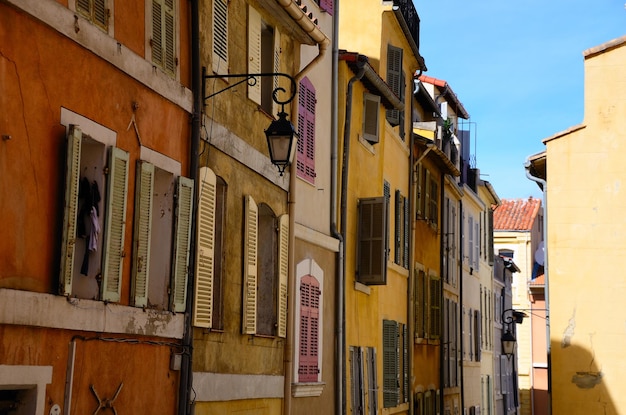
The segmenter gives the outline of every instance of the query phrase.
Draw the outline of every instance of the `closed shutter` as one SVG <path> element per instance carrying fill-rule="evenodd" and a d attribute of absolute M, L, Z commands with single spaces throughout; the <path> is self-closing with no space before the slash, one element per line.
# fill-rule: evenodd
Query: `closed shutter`
<path fill-rule="evenodd" d="M 244 267 L 243 300 L 243 309 L 242 330 L 243 334 L 256 334 L 257 292 L 257 278 L 258 230 L 258 207 L 252 196 L 246 196 L 245 201 L 244 246 Z"/>
<path fill-rule="evenodd" d="M 403 99 L 401 90 L 402 86 L 402 58 L 403 50 L 388 44 L 387 55 L 387 82 L 390 88 L 398 98 Z M 387 121 L 393 126 L 400 124 L 400 111 L 395 109 L 387 109 Z"/>
<path fill-rule="evenodd" d="M 403 386 L 403 402 L 408 402 L 410 394 L 409 385 L 410 385 L 409 380 L 410 367 L 409 366 L 409 344 L 408 329 L 406 324 L 402 324 L 402 350 L 403 372 L 402 376 Z"/>
<path fill-rule="evenodd" d="M 274 40 L 273 49 L 273 73 L 281 73 L 281 58 L 280 60 L 281 52 L 281 38 L 280 33 L 277 27 L 274 27 L 273 34 L 274 35 L 273 42 Z M 278 114 L 282 109 L 281 105 L 276 102 L 272 99 L 272 115 Z M 272 93 L 280 87 L 279 82 L 279 76 L 273 76 L 272 79 L 273 80 L 272 87 Z"/>
<path fill-rule="evenodd" d="M 368 403 L 369 407 L 368 414 L 371 415 L 376 415 L 378 406 L 378 398 L 377 371 L 376 348 L 369 347 L 367 350 L 367 361 L 368 383 L 368 392 L 369 398 Z"/>
<path fill-rule="evenodd" d="M 404 268 L 409 269 L 409 255 L 410 233 L 410 204 L 408 198 L 403 198 L 404 206 L 404 253 L 403 264 Z"/>
<path fill-rule="evenodd" d="M 248 73 L 253 74 L 261 73 L 261 16 L 251 5 L 248 8 Z M 248 98 L 260 105 L 261 103 L 261 82 L 257 80 L 252 86 L 249 82 L 248 85 Z"/>
<path fill-rule="evenodd" d="M 299 351 L 299 382 L 317 382 L 319 370 L 319 346 L 320 286 L 318 281 L 312 275 L 307 275 L 301 278 L 300 291 L 300 328 Z"/>
<path fill-rule="evenodd" d="M 402 244 L 402 234 L 403 236 L 402 228 L 403 222 L 402 218 L 403 208 L 402 196 L 399 190 L 396 190 L 395 195 L 395 227 L 394 232 L 395 236 L 394 241 L 394 261 L 397 265 L 401 263 L 403 248 L 401 248 Z"/>
<path fill-rule="evenodd" d="M 358 272 L 358 281 L 365 284 L 386 284 L 386 250 L 385 235 L 386 237 L 387 204 L 385 198 L 381 197 L 379 198 L 361 199 L 359 205 L 359 223 Z"/>
<path fill-rule="evenodd" d="M 423 184 L 422 188 L 423 192 L 423 217 L 428 223 L 431 217 L 430 206 L 430 198 L 431 196 L 430 191 L 431 175 L 429 169 L 424 169 L 423 176 Z"/>
<path fill-rule="evenodd" d="M 315 182 L 315 119 L 316 99 L 314 86 L 306 76 L 300 83 L 299 88 L 298 127 L 297 154 L 297 175 L 312 184 Z"/>
<path fill-rule="evenodd" d="M 152 0 L 152 58 L 153 62 L 170 74 L 174 74 L 176 65 L 175 48 L 175 19 L 174 0 Z"/>
<path fill-rule="evenodd" d="M 208 328 L 212 328 L 214 276 L 216 203 L 216 187 L 217 181 L 215 173 L 207 167 L 202 167 L 199 172 L 199 197 L 197 217 L 197 241 L 196 245 L 197 251 L 195 274 L 193 321 L 193 326 Z"/>
<path fill-rule="evenodd" d="M 379 119 L 380 97 L 370 94 L 364 93 L 363 128 L 362 126 L 363 134 L 363 138 L 372 144 L 379 143 Z"/>
<path fill-rule="evenodd" d="M 468 221 L 468 243 L 469 263 L 470 267 L 473 267 L 474 263 L 474 252 L 475 254 L 474 247 L 474 234 L 473 236 L 474 228 L 474 221 L 472 216 L 469 216 Z"/>
<path fill-rule="evenodd" d="M 108 11 L 106 7 L 106 0 L 76 0 L 76 7 L 77 11 L 86 17 L 92 22 L 97 25 L 106 30 L 108 23 Z"/>
<path fill-rule="evenodd" d="M 278 300 L 277 308 L 278 312 L 278 325 L 277 329 L 279 338 L 280 337 L 286 338 L 287 324 L 288 278 L 289 241 L 289 215 L 283 215 L 279 217 L 279 229 L 278 234 L 279 238 L 278 267 L 279 279 L 277 300 Z"/>
<path fill-rule="evenodd" d="M 429 299 L 430 316 L 429 321 L 430 325 L 429 330 L 429 339 L 439 339 L 441 332 L 441 288 L 440 279 L 435 276 L 430 276 Z"/>
<path fill-rule="evenodd" d="M 481 349 L 482 335 L 481 318 L 481 314 L 479 310 L 475 310 L 474 313 L 475 335 L 475 348 L 476 352 L 475 353 L 476 361 L 481 361 Z"/>
<path fill-rule="evenodd" d="M 218 74 L 228 74 L 228 4 L 227 0 L 213 0 L 213 21 L 212 40 L 213 46 L 212 63 L 213 71 Z"/>
<path fill-rule="evenodd" d="M 72 280 L 74 261 L 76 236 L 78 203 L 78 199 L 80 175 L 80 159 L 81 153 L 82 131 L 78 126 L 70 125 L 67 140 L 66 172 L 65 183 L 64 220 L 62 238 L 61 267 L 59 289 L 61 295 L 71 295 L 72 291 Z"/>
<path fill-rule="evenodd" d="M 148 306 L 148 301 L 149 272 L 150 256 L 150 247 L 152 223 L 152 208 L 154 184 L 154 175 L 155 171 L 154 167 L 151 163 L 139 161 L 137 165 L 135 203 L 135 211 L 133 239 L 133 252 L 134 250 L 132 269 L 132 303 L 136 306 Z"/>
<path fill-rule="evenodd" d="M 129 154 L 121 149 L 113 147 L 110 149 L 109 164 L 109 172 L 107 192 L 106 224 L 104 250 L 104 258 L 102 278 L 102 297 L 103 301 L 119 302 L 121 291 L 121 283 L 123 267 L 123 258 L 125 254 L 125 236 L 126 208 Z"/>
<path fill-rule="evenodd" d="M 424 212 L 423 211 L 423 202 L 424 198 L 423 189 L 424 191 L 423 184 L 423 168 L 421 164 L 417 164 L 415 167 L 414 177 L 416 182 L 415 203 L 416 215 L 416 219 L 423 217 Z"/>
<path fill-rule="evenodd" d="M 438 224 L 438 218 L 439 214 L 438 209 L 439 205 L 438 186 L 436 179 L 432 178 L 430 185 L 430 212 L 429 217 L 430 223 L 437 227 Z"/>
<path fill-rule="evenodd" d="M 351 413 L 354 415 L 364 415 L 364 379 L 362 359 L 362 349 L 359 347 L 355 347 L 351 346 L 349 349 L 350 358 L 351 386 Z"/>
<path fill-rule="evenodd" d="M 173 256 L 174 260 L 172 267 L 171 296 L 170 302 L 172 311 L 179 312 L 184 312 L 186 308 L 187 284 L 189 276 L 189 266 L 191 231 L 191 226 L 193 210 L 194 188 L 194 180 L 179 176 L 177 190 L 177 202 L 174 233 L 174 252 Z"/>
<path fill-rule="evenodd" d="M 399 390 L 399 360 L 398 339 L 399 331 L 397 322 L 383 319 L 383 404 L 385 408 L 398 406 L 400 397 Z"/>
<path fill-rule="evenodd" d="M 333 15 L 334 11 L 334 0 L 320 0 L 319 3 L 321 10 L 326 12 L 331 15 Z"/>
<path fill-rule="evenodd" d="M 414 312 L 415 320 L 415 338 L 418 339 L 426 338 L 426 311 L 427 287 L 425 273 L 423 270 L 415 270 L 416 278 L 414 284 L 414 294 L 415 308 Z"/>

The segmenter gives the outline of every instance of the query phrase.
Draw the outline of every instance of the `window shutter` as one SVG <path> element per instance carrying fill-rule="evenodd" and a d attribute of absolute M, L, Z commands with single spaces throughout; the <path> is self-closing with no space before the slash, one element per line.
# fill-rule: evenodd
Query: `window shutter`
<path fill-rule="evenodd" d="M 175 54 L 175 19 L 174 0 L 152 0 L 152 61 L 170 74 L 175 74 L 176 59 Z"/>
<path fill-rule="evenodd" d="M 315 90 L 313 85 L 309 79 L 306 77 L 300 82 L 299 89 L 298 126 L 297 155 L 297 175 L 312 184 L 315 182 L 315 121 L 316 99 Z"/>
<path fill-rule="evenodd" d="M 327 12 L 328 14 L 333 15 L 334 9 L 334 0 L 320 0 L 319 3 L 321 10 Z"/>
<path fill-rule="evenodd" d="M 154 183 L 154 167 L 151 163 L 139 161 L 137 164 L 134 229 L 133 236 L 133 246 L 134 254 L 132 268 L 132 303 L 136 306 L 148 306 L 149 267 L 150 261 L 150 248 L 152 221 L 152 207 Z"/>
<path fill-rule="evenodd" d="M 430 312 L 429 321 L 430 325 L 429 330 L 429 339 L 436 340 L 440 338 L 441 330 L 441 287 L 439 278 L 431 275 L 430 277 L 429 304 Z"/>
<path fill-rule="evenodd" d="M 162 30 L 163 32 L 162 15 L 162 0 L 152 0 L 152 58 L 153 62 L 162 67 L 164 60 L 164 55 L 162 47 L 163 41 L 163 37 Z"/>
<path fill-rule="evenodd" d="M 211 328 L 213 324 L 212 320 L 213 302 L 214 274 L 215 242 L 216 185 L 217 181 L 215 173 L 207 167 L 202 167 L 199 171 L 199 196 L 197 218 L 197 241 L 196 245 L 197 253 L 195 272 L 195 276 L 193 320 L 193 325 L 197 327 Z"/>
<path fill-rule="evenodd" d="M 80 159 L 81 153 L 82 131 L 78 126 L 70 125 L 67 141 L 66 173 L 64 217 L 62 241 L 62 248 L 60 282 L 59 287 L 61 295 L 71 295 L 72 289 L 72 280 L 74 261 L 77 221 L 79 184 L 80 178 Z"/>
<path fill-rule="evenodd" d="M 248 8 L 248 62 L 248 73 L 253 74 L 261 73 L 261 17 L 257 10 L 250 6 Z M 248 83 L 248 97 L 256 103 L 260 105 L 261 103 L 261 81 L 256 81 L 253 86 Z"/>
<path fill-rule="evenodd" d="M 106 29 L 108 21 L 107 23 L 108 12 L 106 6 L 106 0 L 93 0 L 93 19 L 95 23 L 102 27 Z"/>
<path fill-rule="evenodd" d="M 399 402 L 399 370 L 398 365 L 399 361 L 398 340 L 398 333 L 399 335 L 398 325 L 395 321 L 383 320 L 383 404 L 385 408 L 398 406 Z"/>
<path fill-rule="evenodd" d="M 402 342 L 403 350 L 402 354 L 403 366 L 403 402 L 408 402 L 410 393 L 409 386 L 410 388 L 409 378 L 409 374 L 410 370 L 409 365 L 409 347 L 408 328 L 406 324 L 402 324 Z"/>
<path fill-rule="evenodd" d="M 256 334 L 257 287 L 257 267 L 258 235 L 258 207 L 254 200 L 251 196 L 246 196 L 245 201 L 244 252 L 243 310 L 242 329 L 243 334 Z"/>
<path fill-rule="evenodd" d="M 424 197 L 423 190 L 424 192 L 423 183 L 423 169 L 421 164 L 416 164 L 414 173 L 415 175 L 416 187 L 417 187 L 415 196 L 416 198 L 415 208 L 416 210 L 416 219 L 423 217 L 423 201 Z"/>
<path fill-rule="evenodd" d="M 387 82 L 390 88 L 398 98 L 402 99 L 402 58 L 403 50 L 388 44 L 387 53 Z M 387 121 L 393 126 L 400 124 L 400 111 L 395 109 L 389 109 L 386 111 L 387 115 Z"/>
<path fill-rule="evenodd" d="M 184 312 L 186 308 L 187 285 L 189 274 L 189 264 L 191 233 L 191 226 L 193 210 L 194 188 L 194 180 L 180 176 L 178 179 L 177 196 L 177 207 L 175 220 L 174 241 L 174 258 L 172 274 L 171 289 L 171 305 L 172 311 L 179 312 Z"/>
<path fill-rule="evenodd" d="M 431 192 L 430 197 L 430 212 L 429 217 L 430 223 L 437 227 L 438 224 L 438 208 L 439 204 L 438 189 L 438 184 L 435 178 L 432 178 L 430 188 Z"/>
<path fill-rule="evenodd" d="M 91 0 L 77 0 L 76 2 L 76 6 L 77 10 L 89 16 L 91 15 Z"/>
<path fill-rule="evenodd" d="M 351 411 L 353 415 L 364 415 L 364 389 L 363 384 L 364 380 L 362 358 L 362 351 L 360 347 L 355 347 L 351 346 L 349 349 L 350 357 L 351 387 Z"/>
<path fill-rule="evenodd" d="M 481 318 L 481 314 L 479 310 L 474 310 L 475 336 L 475 348 L 476 352 L 475 353 L 476 361 L 481 361 L 481 351 L 482 333 Z"/>
<path fill-rule="evenodd" d="M 320 292 L 320 284 L 312 275 L 307 275 L 301 278 L 300 291 L 300 336 L 298 382 L 317 382 L 319 371 L 319 336 Z"/>
<path fill-rule="evenodd" d="M 404 253 L 403 264 L 404 268 L 409 269 L 409 255 L 410 233 L 410 204 L 408 198 L 403 198 L 404 206 Z"/>
<path fill-rule="evenodd" d="M 369 409 L 368 414 L 373 415 L 377 414 L 378 400 L 377 371 L 376 348 L 368 347 L 367 350 L 367 365 L 368 381 Z"/>
<path fill-rule="evenodd" d="M 473 217 L 469 215 L 468 222 L 468 246 L 469 260 L 469 264 L 472 268 L 474 264 L 474 236 L 473 234 L 474 230 Z"/>
<path fill-rule="evenodd" d="M 358 265 L 358 281 L 365 284 L 379 285 L 386 284 L 386 248 L 385 237 L 386 235 L 387 205 L 384 197 L 377 198 L 361 199 L 359 205 L 359 222 L 358 226 L 359 232 Z"/>
<path fill-rule="evenodd" d="M 165 37 L 165 42 L 164 46 L 165 52 L 165 56 L 164 69 L 171 74 L 175 73 L 176 60 L 175 53 L 175 23 L 174 0 L 164 0 L 165 9 L 164 7 Z"/>
<path fill-rule="evenodd" d="M 273 32 L 274 36 L 273 55 L 273 73 L 281 73 L 280 67 L 281 59 L 280 61 L 281 49 L 281 40 L 280 33 L 277 27 L 275 27 Z M 272 115 L 278 114 L 281 110 L 281 105 L 272 100 Z M 272 77 L 273 82 L 273 86 L 272 93 L 280 87 L 279 82 L 279 77 L 277 76 Z"/>
<path fill-rule="evenodd" d="M 228 74 L 228 4 L 227 0 L 213 0 L 213 10 L 212 51 L 212 63 L 213 71 L 218 74 Z"/>
<path fill-rule="evenodd" d="M 424 219 L 429 223 L 431 218 L 430 206 L 431 188 L 430 190 L 431 176 L 429 169 L 424 169 L 423 175 L 423 204 L 424 202 L 423 209 Z"/>
<path fill-rule="evenodd" d="M 278 308 L 278 336 L 285 338 L 287 330 L 287 321 L 288 279 L 289 236 L 289 216 L 285 214 L 279 217 L 279 256 L 278 260 L 279 276 L 279 286 L 277 310 Z"/>
<path fill-rule="evenodd" d="M 126 208 L 129 154 L 119 148 L 113 147 L 110 149 L 109 166 L 109 172 L 107 194 L 106 223 L 102 280 L 102 299 L 106 301 L 119 302 L 120 298 L 123 266 L 126 214 Z"/>
<path fill-rule="evenodd" d="M 415 318 L 415 335 L 416 339 L 426 338 L 426 311 L 427 313 L 426 304 L 426 291 L 427 285 L 424 271 L 415 269 L 416 276 L 414 290 L 414 294 L 415 308 L 414 312 Z"/>
<path fill-rule="evenodd" d="M 394 242 L 394 261 L 396 264 L 400 264 L 401 258 L 401 253 L 403 252 L 402 241 L 402 234 L 403 236 L 402 228 L 403 222 L 401 214 L 403 213 L 402 198 L 400 191 L 396 189 L 395 196 L 395 227 L 394 231 L 395 235 Z"/>
<path fill-rule="evenodd" d="M 380 98 L 381 97 L 365 93 L 364 92 L 363 128 L 363 138 L 372 144 L 379 143 L 379 118 Z"/>
<path fill-rule="evenodd" d="M 474 247 L 475 251 L 474 258 L 474 267 L 477 271 L 479 269 L 480 257 L 480 225 L 477 221 L 475 224 L 475 236 Z"/>

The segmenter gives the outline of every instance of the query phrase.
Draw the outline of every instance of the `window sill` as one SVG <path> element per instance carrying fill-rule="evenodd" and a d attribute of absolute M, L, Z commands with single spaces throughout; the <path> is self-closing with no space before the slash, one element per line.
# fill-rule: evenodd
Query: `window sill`
<path fill-rule="evenodd" d="M 325 382 L 314 382 L 310 383 L 292 383 L 292 396 L 297 398 L 300 397 L 319 397 L 322 393 L 325 386 Z"/>
<path fill-rule="evenodd" d="M 363 293 L 367 295 L 370 295 L 371 293 L 371 289 L 370 287 L 366 285 L 355 281 L 354 286 L 355 291 L 358 291 Z"/>
<path fill-rule="evenodd" d="M 409 403 L 404 403 L 395 407 L 389 408 L 383 408 L 382 411 L 382 415 L 389 415 L 408 411 L 409 409 Z"/>

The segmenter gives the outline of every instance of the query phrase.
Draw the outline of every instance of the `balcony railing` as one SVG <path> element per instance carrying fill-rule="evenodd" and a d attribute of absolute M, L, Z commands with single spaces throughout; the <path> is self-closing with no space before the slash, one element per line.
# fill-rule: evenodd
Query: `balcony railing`
<path fill-rule="evenodd" d="M 394 0 L 394 7 L 398 7 L 405 22 L 408 27 L 410 33 L 418 49 L 420 44 L 419 39 L 419 29 L 420 21 L 419 16 L 416 10 L 412 0 Z"/>

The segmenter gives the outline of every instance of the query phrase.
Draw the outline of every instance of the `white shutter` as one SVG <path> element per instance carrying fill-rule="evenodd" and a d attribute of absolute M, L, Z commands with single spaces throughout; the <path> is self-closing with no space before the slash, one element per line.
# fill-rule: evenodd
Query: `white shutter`
<path fill-rule="evenodd" d="M 189 274 L 188 270 L 189 264 L 191 232 L 191 226 L 193 210 L 194 180 L 182 176 L 178 178 L 176 215 L 175 220 L 173 265 L 171 286 L 171 310 L 177 312 L 184 312 L 186 308 L 187 282 Z"/>
<path fill-rule="evenodd" d="M 278 263 L 279 273 L 278 312 L 278 336 L 285 338 L 287 330 L 287 318 L 288 284 L 289 228 L 289 215 L 286 214 L 279 217 L 279 258 Z"/>
<path fill-rule="evenodd" d="M 164 22 L 165 26 L 164 39 L 164 52 L 165 50 L 164 68 L 169 74 L 174 74 L 176 70 L 175 41 L 175 17 L 174 0 L 164 0 Z"/>
<path fill-rule="evenodd" d="M 65 194 L 64 219 L 62 241 L 62 248 L 60 282 L 60 294 L 65 295 L 71 295 L 72 289 L 72 280 L 74 260 L 77 222 L 78 199 L 80 175 L 80 157 L 81 151 L 82 131 L 78 126 L 70 125 L 67 141 L 67 158 Z"/>
<path fill-rule="evenodd" d="M 193 326 L 208 328 L 212 327 L 213 295 L 214 280 L 215 232 L 216 188 L 216 174 L 207 167 L 202 167 L 199 172 L 199 200 L 197 216 L 197 259 L 196 257 L 193 320 Z"/>
<path fill-rule="evenodd" d="M 119 148 L 114 147 L 110 148 L 109 167 L 109 172 L 107 188 L 106 224 L 103 268 L 102 277 L 102 300 L 114 302 L 119 302 L 120 298 L 124 251 L 126 214 L 126 208 L 129 154 Z"/>
<path fill-rule="evenodd" d="M 150 258 L 150 248 L 152 221 L 152 209 L 154 185 L 154 167 L 151 163 L 139 161 L 138 164 L 136 180 L 135 211 L 133 241 L 133 246 L 134 254 L 132 268 L 132 303 L 136 306 L 146 306 L 148 302 L 149 270 Z"/>
<path fill-rule="evenodd" d="M 243 309 L 243 313 L 242 328 L 243 334 L 256 334 L 257 289 L 257 265 L 258 243 L 258 207 L 254 200 L 251 196 L 246 196 L 245 201 L 244 259 Z"/>
<path fill-rule="evenodd" d="M 227 74 L 228 70 L 228 4 L 227 0 L 213 0 L 213 20 L 212 41 L 213 45 L 212 50 L 212 61 L 213 71 L 218 74 Z"/>
<path fill-rule="evenodd" d="M 248 28 L 248 73 L 253 74 L 261 73 L 261 17 L 257 10 L 250 6 L 249 5 Z M 257 80 L 253 85 L 248 84 L 248 98 L 260 105 L 261 103 L 261 80 Z"/>
<path fill-rule="evenodd" d="M 273 61 L 273 73 L 280 73 L 280 66 L 281 44 L 281 39 L 279 30 L 275 26 L 274 31 L 274 37 L 273 54 L 274 52 Z M 272 115 L 275 115 L 279 113 L 281 109 L 280 105 L 273 100 Z M 279 88 L 279 77 L 275 76 L 273 78 L 273 87 L 272 92 L 278 88 Z"/>

